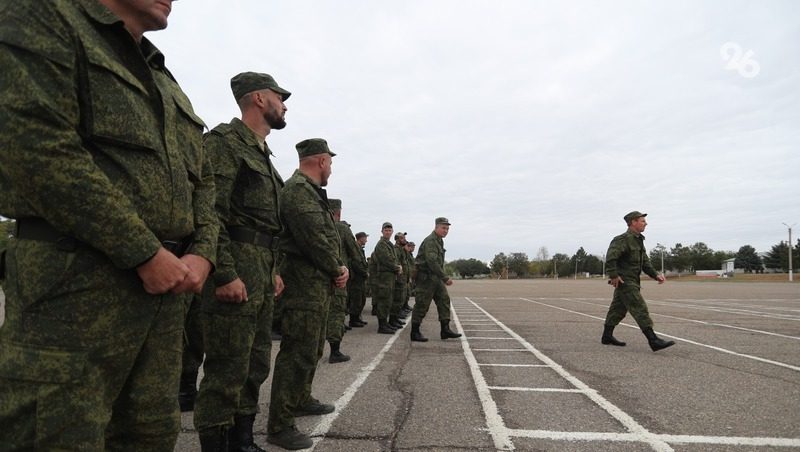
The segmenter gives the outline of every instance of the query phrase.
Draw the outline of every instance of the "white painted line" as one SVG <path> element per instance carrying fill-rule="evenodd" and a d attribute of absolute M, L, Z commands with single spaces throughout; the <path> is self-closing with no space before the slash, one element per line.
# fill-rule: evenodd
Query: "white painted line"
<path fill-rule="evenodd" d="M 509 436 L 503 419 L 491 394 L 491 392 L 480 370 L 476 359 L 466 339 L 466 335 L 460 338 L 463 352 L 471 372 L 482 407 L 486 421 L 487 428 L 493 440 L 496 450 L 511 451 L 515 449 L 510 437 Z M 461 328 L 458 315 L 455 309 L 451 308 L 453 319 L 457 328 Z"/>
<path fill-rule="evenodd" d="M 502 349 L 498 348 L 496 349 L 478 348 L 474 348 L 473 351 L 490 352 L 523 352 L 527 351 L 526 349 L 522 348 L 514 348 Z"/>
<path fill-rule="evenodd" d="M 713 436 L 668 435 L 659 435 L 666 441 L 671 443 L 688 444 L 717 444 L 734 445 L 763 446 L 788 447 L 800 447 L 800 438 L 783 438 L 761 437 L 735 437 Z"/>
<path fill-rule="evenodd" d="M 553 388 L 538 388 L 516 387 L 493 386 L 489 386 L 489 389 L 494 390 L 510 391 L 531 392 L 548 392 L 571 393 L 583 393 L 584 391 L 577 389 Z"/>
<path fill-rule="evenodd" d="M 536 348 L 516 333 L 479 306 L 469 298 L 465 296 L 466 300 L 482 311 L 489 318 L 493 320 L 510 335 L 516 338 L 518 342 L 522 345 L 542 362 L 549 365 L 552 369 L 578 389 L 582 391 L 587 397 L 620 422 L 630 433 L 639 437 L 639 441 L 646 443 L 655 450 L 659 452 L 674 451 L 671 447 L 646 429 L 629 415 L 603 397 L 596 391 L 568 372 L 561 366 Z"/>
<path fill-rule="evenodd" d="M 484 367 L 548 367 L 547 365 L 543 364 L 507 364 L 485 363 L 480 363 L 477 365 Z"/>
<path fill-rule="evenodd" d="M 514 338 L 506 337 L 487 337 L 471 336 L 468 338 L 476 340 L 514 340 Z"/>
<path fill-rule="evenodd" d="M 741 353 L 715 346 L 698 342 L 677 336 L 668 334 L 658 331 L 659 335 L 702 347 L 708 348 L 713 350 L 732 355 L 765 363 L 785 368 L 796 371 L 800 371 L 800 366 L 796 366 L 785 363 L 767 359 L 756 356 Z M 524 298 L 519 299 L 571 313 L 604 321 L 605 318 L 568 309 Z M 620 325 L 639 330 L 638 326 L 625 323 L 620 323 Z"/>
<path fill-rule="evenodd" d="M 673 444 L 704 444 L 746 446 L 779 447 L 800 447 L 800 439 L 794 438 L 752 437 L 699 436 L 693 435 L 678 435 L 656 434 L 655 436 L 664 441 Z M 530 430 L 509 429 L 509 434 L 514 437 L 568 441 L 600 441 L 623 442 L 637 442 L 642 440 L 635 435 L 628 433 L 577 432 Z"/>
<path fill-rule="evenodd" d="M 325 436 L 339 415 L 349 403 L 366 380 L 383 359 L 385 355 L 400 336 L 405 327 L 404 325 L 398 332 L 391 336 L 385 345 L 366 367 L 364 367 L 340 398 L 334 403 L 335 411 L 326 415 L 322 415 L 320 421 L 310 434 L 313 440 L 313 446 L 308 450 L 313 450 L 316 446 Z"/>

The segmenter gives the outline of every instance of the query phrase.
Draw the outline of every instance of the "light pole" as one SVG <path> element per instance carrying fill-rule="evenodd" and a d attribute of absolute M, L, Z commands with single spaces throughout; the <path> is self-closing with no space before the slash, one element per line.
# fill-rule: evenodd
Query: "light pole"
<path fill-rule="evenodd" d="M 605 271 L 605 267 L 606 263 L 605 254 L 603 254 L 602 257 L 602 276 L 604 280 L 606 277 Z"/>
<path fill-rule="evenodd" d="M 576 257 L 576 261 L 575 270 L 574 280 L 577 280 L 578 264 L 580 261 L 580 259 Z"/>
<path fill-rule="evenodd" d="M 664 252 L 665 248 L 662 244 L 658 243 L 657 244 L 657 248 L 659 249 L 661 257 L 661 270 L 662 276 L 664 273 Z"/>
<path fill-rule="evenodd" d="M 792 239 L 792 228 L 796 223 L 790 226 L 785 223 L 781 223 L 788 227 L 789 242 L 788 243 L 788 252 L 789 266 L 788 264 L 789 272 L 789 282 L 793 281 L 793 273 L 792 250 L 793 246 Z"/>

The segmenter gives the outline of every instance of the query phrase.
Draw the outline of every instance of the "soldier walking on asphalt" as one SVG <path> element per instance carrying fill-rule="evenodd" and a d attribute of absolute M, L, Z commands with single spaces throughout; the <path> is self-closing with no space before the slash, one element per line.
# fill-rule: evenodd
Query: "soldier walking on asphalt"
<path fill-rule="evenodd" d="M 270 397 L 267 442 L 292 450 L 311 447 L 313 443 L 309 436 L 296 430 L 295 416 L 320 415 L 330 413 L 335 409 L 333 405 L 325 404 L 312 397 L 311 390 L 317 364 L 324 351 L 326 322 L 334 288 L 345 288 L 349 273 L 341 252 L 341 240 L 335 226 L 325 190 L 331 171 L 332 153 L 324 139 L 315 138 L 302 141 L 296 145 L 299 157 L 299 169 L 289 178 L 280 194 L 281 216 L 284 229 L 278 246 L 285 257 L 279 265 L 279 271 L 285 282 L 285 290 L 280 301 L 283 306 L 281 317 L 282 338 L 279 352 L 276 358 Z"/>
<path fill-rule="evenodd" d="M 278 85 L 271 75 L 246 71 L 233 77 L 230 82 L 233 96 L 241 111 L 241 119 L 235 118 L 214 128 L 205 136 L 204 145 L 213 163 L 216 187 L 216 208 L 220 223 L 216 272 L 202 301 L 201 318 L 206 357 L 194 417 L 203 451 L 264 451 L 253 442 L 253 424 L 257 413 L 260 388 L 270 372 L 271 348 L 271 333 L 274 299 L 283 289 L 283 282 L 274 270 L 276 258 L 273 248 L 281 231 L 279 193 L 284 183 L 270 159 L 271 152 L 265 141 L 271 131 L 285 128 L 285 103 L 291 93 Z M 224 445 L 226 438 L 230 442 L 227 450 Z"/>
<path fill-rule="evenodd" d="M 645 335 L 652 350 L 656 351 L 675 345 L 674 341 L 664 341 L 655 334 L 646 303 L 641 294 L 640 274 L 643 272 L 661 284 L 665 283 L 665 277 L 656 271 L 650 262 L 644 243 L 644 237 L 642 233 L 647 225 L 646 218 L 647 214 L 633 211 L 623 217 L 629 229 L 624 233 L 617 236 L 612 240 L 606 255 L 606 268 L 610 278 L 609 283 L 615 288 L 612 301 L 606 317 L 601 343 L 608 345 L 623 346 L 627 344 L 618 340 L 613 336 L 614 329 L 629 312 Z"/>
<path fill-rule="evenodd" d="M 184 317 L 188 294 L 200 292 L 215 260 L 218 227 L 214 207 L 213 173 L 202 148 L 203 123 L 195 114 L 187 97 L 164 65 L 164 55 L 142 34 L 166 28 L 172 2 L 99 0 L 49 2 L 22 0 L 0 6 L 0 188 L 0 215 L 17 219 L 15 235 L 8 242 L 5 322 L 0 332 L 0 450 L 117 450 L 172 451 L 181 425 L 176 396 L 180 376 Z"/>
<path fill-rule="evenodd" d="M 422 322 L 428 311 L 431 300 L 435 301 L 441 328 L 440 333 L 440 339 L 456 338 L 461 337 L 460 333 L 453 332 L 449 327 L 451 304 L 449 295 L 446 287 L 453 284 L 452 279 L 444 272 L 445 250 L 443 246 L 443 238 L 447 236 L 450 226 L 449 219 L 439 216 L 435 221 L 435 230 L 423 240 L 416 258 L 416 285 L 415 304 L 413 308 L 411 340 L 425 343 L 428 339 L 421 334 L 420 327 Z"/>

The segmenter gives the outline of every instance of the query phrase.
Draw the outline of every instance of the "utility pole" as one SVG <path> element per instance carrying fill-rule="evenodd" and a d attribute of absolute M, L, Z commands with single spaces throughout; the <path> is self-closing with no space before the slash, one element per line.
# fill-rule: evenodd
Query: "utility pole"
<path fill-rule="evenodd" d="M 793 246 L 792 239 L 792 228 L 796 223 L 790 226 L 785 223 L 781 223 L 788 227 L 789 242 L 788 243 L 788 255 L 789 263 L 788 261 L 789 277 L 789 281 L 792 282 L 793 280 L 793 265 L 792 250 Z"/>
<path fill-rule="evenodd" d="M 661 257 L 661 270 L 662 276 L 664 273 L 664 252 L 665 248 L 662 244 L 658 243 L 657 244 L 657 248 L 659 249 Z"/>
<path fill-rule="evenodd" d="M 580 259 L 576 257 L 576 262 L 575 271 L 574 280 L 577 280 L 578 266 L 579 261 L 580 263 Z"/>

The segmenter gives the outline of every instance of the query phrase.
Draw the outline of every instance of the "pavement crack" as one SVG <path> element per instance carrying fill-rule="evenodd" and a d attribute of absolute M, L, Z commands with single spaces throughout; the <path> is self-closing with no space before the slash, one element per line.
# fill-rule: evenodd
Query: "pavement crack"
<path fill-rule="evenodd" d="M 388 451 L 398 451 L 397 442 L 398 436 L 409 419 L 410 413 L 414 403 L 414 393 L 411 385 L 402 381 L 403 372 L 410 359 L 412 348 L 410 346 L 398 361 L 396 367 L 396 372 L 392 374 L 389 383 L 390 389 L 399 392 L 401 396 L 401 402 L 396 410 L 393 425 L 393 429 L 388 439 Z"/>

